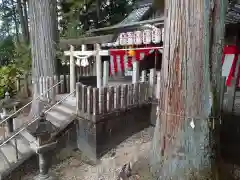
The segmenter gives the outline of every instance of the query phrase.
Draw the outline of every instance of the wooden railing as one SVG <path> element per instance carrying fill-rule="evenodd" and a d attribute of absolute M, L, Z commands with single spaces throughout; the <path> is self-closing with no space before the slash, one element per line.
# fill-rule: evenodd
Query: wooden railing
<path fill-rule="evenodd" d="M 112 87 L 94 88 L 93 87 L 84 85 L 80 83 L 77 83 L 76 88 L 77 110 L 77 114 L 82 117 L 88 119 L 90 119 L 96 122 L 96 118 L 102 115 L 106 115 L 133 107 L 138 106 L 149 103 L 151 96 L 149 89 L 149 83 L 139 83 L 126 85 L 126 84 L 116 86 Z"/>

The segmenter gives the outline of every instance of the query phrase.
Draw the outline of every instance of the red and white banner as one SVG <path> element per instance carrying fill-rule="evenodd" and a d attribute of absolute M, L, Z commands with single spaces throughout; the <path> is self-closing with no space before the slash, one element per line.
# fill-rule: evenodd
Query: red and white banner
<path fill-rule="evenodd" d="M 235 45 L 228 45 L 223 48 L 223 53 L 222 64 L 223 62 L 222 69 L 222 76 L 223 76 L 227 77 L 226 84 L 226 86 L 231 86 L 232 84 L 232 80 L 234 77 L 237 63 L 238 57 L 240 54 L 240 52 Z M 238 87 L 240 87 L 239 74 L 238 75 Z M 239 73 L 240 71 L 240 65 L 239 68 Z"/>
<path fill-rule="evenodd" d="M 143 60 L 145 56 L 147 56 L 152 53 L 159 49 L 154 49 L 150 47 L 148 48 L 138 49 L 134 50 L 135 52 L 135 56 L 131 57 L 128 55 L 128 51 L 123 49 L 122 51 L 121 49 L 117 50 L 115 49 L 109 50 L 110 54 L 110 74 L 113 75 L 117 74 L 118 73 L 124 73 L 125 69 L 128 69 L 132 67 L 132 63 L 134 60 L 139 61 Z"/>

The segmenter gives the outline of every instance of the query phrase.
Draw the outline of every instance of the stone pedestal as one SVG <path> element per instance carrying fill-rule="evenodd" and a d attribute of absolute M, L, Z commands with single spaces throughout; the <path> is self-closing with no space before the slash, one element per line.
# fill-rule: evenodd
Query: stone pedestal
<path fill-rule="evenodd" d="M 41 152 L 43 153 L 38 153 L 39 161 L 39 174 L 33 179 L 38 180 L 54 180 L 58 179 L 53 175 L 50 175 L 48 171 L 49 171 L 49 164 L 47 156 L 47 153 L 45 152 Z"/>
<path fill-rule="evenodd" d="M 13 124 L 13 118 L 12 117 L 10 118 L 6 121 L 7 129 L 7 133 L 10 134 L 14 131 Z"/>

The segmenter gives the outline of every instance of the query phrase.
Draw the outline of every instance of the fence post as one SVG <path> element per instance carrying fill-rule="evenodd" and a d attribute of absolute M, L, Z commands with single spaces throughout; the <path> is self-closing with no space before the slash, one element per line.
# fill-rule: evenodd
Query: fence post
<path fill-rule="evenodd" d="M 146 82 L 147 81 L 146 77 L 147 79 L 147 74 L 146 70 L 142 70 L 141 75 L 141 82 Z"/>
<path fill-rule="evenodd" d="M 82 85 L 82 113 L 84 113 L 84 115 L 87 111 L 87 86 L 86 85 Z"/>
<path fill-rule="evenodd" d="M 108 61 L 104 61 L 103 71 L 104 69 L 103 76 L 103 86 L 107 86 L 108 85 L 109 75 L 109 62 Z"/>
<path fill-rule="evenodd" d="M 65 86 L 66 90 L 66 93 L 70 93 L 73 91 L 70 91 L 70 79 L 69 75 L 66 75 L 65 78 L 65 84 L 66 88 Z M 75 90 L 75 89 L 74 88 L 74 90 Z"/>
<path fill-rule="evenodd" d="M 54 83 L 54 77 L 50 77 L 50 87 L 52 88 L 50 92 L 51 94 L 51 98 L 52 102 L 50 103 L 55 104 L 56 102 L 56 94 L 55 87 L 52 86 L 56 85 Z"/>
<path fill-rule="evenodd" d="M 120 109 L 121 105 L 120 107 L 120 100 L 121 96 L 120 92 L 121 94 L 120 87 L 121 86 L 115 86 L 114 89 L 114 108 L 116 109 Z"/>
<path fill-rule="evenodd" d="M 93 90 L 91 86 L 88 86 L 87 89 L 87 115 L 89 120 L 91 116 L 92 115 L 93 107 Z"/>
<path fill-rule="evenodd" d="M 149 88 L 150 94 L 149 94 L 151 98 L 155 98 L 155 94 L 156 96 L 155 91 L 155 83 L 156 79 L 155 81 L 156 75 L 156 70 L 154 69 L 150 69 L 149 82 Z"/>
<path fill-rule="evenodd" d="M 74 46 L 71 45 L 70 48 L 70 92 L 73 92 L 75 89 L 76 81 L 75 74 L 76 76 L 75 71 L 75 65 L 74 50 Z"/>
<path fill-rule="evenodd" d="M 133 68 L 132 83 L 134 84 L 138 82 L 139 82 L 139 62 L 137 61 L 133 61 Z"/>
<path fill-rule="evenodd" d="M 121 108 L 123 109 L 127 108 L 127 92 L 128 88 L 126 84 L 123 84 L 121 87 Z"/>
<path fill-rule="evenodd" d="M 100 89 L 99 106 L 100 113 L 102 114 L 106 113 L 107 109 L 107 88 L 105 87 L 101 87 L 103 88 L 98 88 Z"/>
<path fill-rule="evenodd" d="M 107 112 L 111 112 L 113 110 L 114 106 L 114 87 L 110 86 L 109 88 L 108 86 L 107 97 Z"/>
<path fill-rule="evenodd" d="M 161 86 L 160 88 L 161 84 L 160 80 L 161 82 L 160 72 L 158 72 L 157 75 L 157 86 L 155 91 L 155 95 L 157 99 L 160 99 L 160 90 Z"/>
<path fill-rule="evenodd" d="M 95 60 L 96 64 L 96 68 L 97 82 L 97 86 L 99 89 L 102 85 L 102 63 L 100 53 L 101 48 L 100 50 L 100 45 L 98 44 L 94 45 L 97 47 L 95 47 L 96 55 L 96 62 Z"/>
<path fill-rule="evenodd" d="M 81 113 L 82 105 L 82 87 L 81 83 L 77 83 L 76 86 L 76 113 L 79 115 Z"/>
<path fill-rule="evenodd" d="M 93 119 L 92 119 L 95 123 L 97 119 L 97 115 L 99 115 L 99 88 L 93 88 Z"/>
<path fill-rule="evenodd" d="M 61 80 L 60 87 L 60 93 L 63 94 L 64 92 L 64 83 L 65 85 L 64 80 L 64 75 L 60 75 L 60 82 Z"/>
<path fill-rule="evenodd" d="M 54 84 L 57 84 L 59 82 L 58 77 L 59 76 L 54 75 L 53 80 L 54 78 Z M 58 94 L 59 94 L 59 84 L 55 86 L 57 87 L 53 88 L 55 89 L 55 93 Z"/>
<path fill-rule="evenodd" d="M 139 99 L 139 83 L 135 83 L 133 89 L 133 94 L 134 98 L 133 103 L 134 105 L 138 105 Z"/>

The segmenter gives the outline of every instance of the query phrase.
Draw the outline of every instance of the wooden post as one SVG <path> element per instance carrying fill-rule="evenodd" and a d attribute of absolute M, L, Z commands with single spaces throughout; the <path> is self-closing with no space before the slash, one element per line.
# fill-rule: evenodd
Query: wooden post
<path fill-rule="evenodd" d="M 100 45 L 98 44 L 94 45 L 97 47 L 95 47 L 96 55 L 96 67 L 97 83 L 97 88 L 101 88 L 102 84 L 102 65 L 100 53 L 99 54 L 100 49 Z"/>
<path fill-rule="evenodd" d="M 160 76 L 160 72 L 158 72 L 157 75 L 157 84 L 156 91 L 154 88 L 156 98 L 159 99 L 160 99 L 160 92 L 159 94 L 160 90 L 160 84 L 161 84 L 160 80 L 161 80 Z"/>
<path fill-rule="evenodd" d="M 76 84 L 75 71 L 75 66 L 74 51 L 74 46 L 71 45 L 70 48 L 70 92 L 73 92 L 75 89 Z"/>
<path fill-rule="evenodd" d="M 108 87 L 107 98 L 107 112 L 111 112 L 114 107 L 114 87 L 110 86 L 112 87 Z"/>
<path fill-rule="evenodd" d="M 152 99 L 152 97 L 155 98 L 155 92 L 154 94 L 155 90 L 155 84 L 156 70 L 154 69 L 150 69 L 149 82 L 149 87 L 150 93 L 149 94 Z"/>
<path fill-rule="evenodd" d="M 82 84 L 81 83 L 77 83 L 76 86 L 76 112 L 79 116 L 80 111 L 81 113 L 82 105 Z"/>
<path fill-rule="evenodd" d="M 108 61 L 104 61 L 103 72 L 104 70 L 103 75 L 103 86 L 107 86 L 108 85 L 109 73 L 109 62 Z"/>
<path fill-rule="evenodd" d="M 141 73 L 141 82 L 146 82 L 147 74 L 146 70 L 143 70 Z"/>
<path fill-rule="evenodd" d="M 134 84 L 138 82 L 139 82 L 139 62 L 137 61 L 133 61 L 133 68 L 132 83 Z"/>

